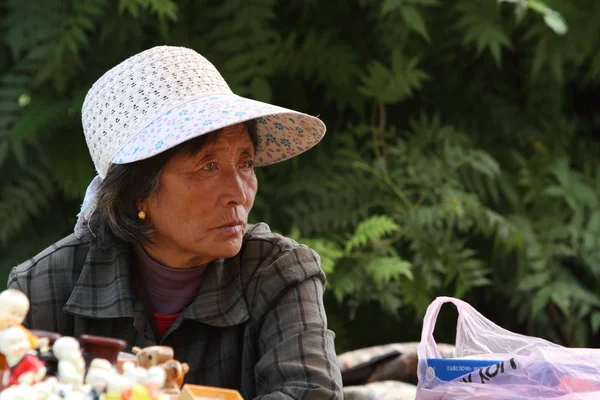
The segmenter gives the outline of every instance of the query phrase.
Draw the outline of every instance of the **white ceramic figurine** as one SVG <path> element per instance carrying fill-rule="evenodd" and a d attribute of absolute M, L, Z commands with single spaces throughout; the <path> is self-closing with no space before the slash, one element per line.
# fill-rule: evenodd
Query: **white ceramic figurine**
<path fill-rule="evenodd" d="M 58 360 L 58 378 L 60 382 L 71 385 L 74 391 L 78 392 L 82 391 L 86 365 L 80 349 L 79 343 L 74 337 L 64 336 L 55 341 L 52 349 L 54 354 Z"/>
<path fill-rule="evenodd" d="M 6 363 L 10 370 L 9 374 L 4 376 L 5 381 L 3 382 L 4 386 L 9 386 L 21 384 L 33 384 L 41 381 L 46 376 L 46 368 L 43 362 L 39 360 L 36 356 L 30 353 L 32 349 L 25 331 L 15 326 L 9 326 L 0 332 L 0 351 L 5 357 Z"/>
<path fill-rule="evenodd" d="M 102 396 L 106 391 L 108 384 L 108 382 L 113 374 L 116 374 L 116 371 L 110 362 L 105 359 L 98 358 L 93 360 L 92 360 L 86 374 L 85 383 L 90 386 L 89 398 L 96 400 L 100 400 Z"/>
<path fill-rule="evenodd" d="M 48 338 L 38 338 L 30 333 L 31 332 L 22 326 L 23 322 L 29 311 L 30 305 L 29 299 L 27 297 L 23 292 L 13 289 L 6 289 L 0 293 L 0 331 L 10 326 L 16 326 L 24 331 L 33 349 L 40 348 L 43 350 L 41 351 L 47 350 L 48 344 Z"/>

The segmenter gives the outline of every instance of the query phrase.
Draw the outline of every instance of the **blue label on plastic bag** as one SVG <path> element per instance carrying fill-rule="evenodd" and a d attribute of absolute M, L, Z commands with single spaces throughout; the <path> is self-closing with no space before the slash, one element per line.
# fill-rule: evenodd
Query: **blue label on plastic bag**
<path fill-rule="evenodd" d="M 502 360 L 487 360 L 465 359 L 454 359 L 450 358 L 446 359 L 438 358 L 428 358 L 427 363 L 430 371 L 433 370 L 435 377 L 443 381 L 450 381 L 478 370 L 502 362 Z"/>

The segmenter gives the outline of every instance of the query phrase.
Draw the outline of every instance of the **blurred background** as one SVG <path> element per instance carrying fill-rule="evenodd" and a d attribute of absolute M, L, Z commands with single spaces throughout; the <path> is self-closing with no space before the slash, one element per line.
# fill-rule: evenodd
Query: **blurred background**
<path fill-rule="evenodd" d="M 310 245 L 319 252 L 328 275 L 326 302 L 330 326 L 337 334 L 338 352 L 383 343 L 419 340 L 424 309 L 438 295 L 462 297 L 490 319 L 509 330 L 542 337 L 567 346 L 599 346 L 600 317 L 600 9 L 600 0 L 577 0 L 339 0 L 4 0 L 0 5 L 0 278 L 5 280 L 9 270 L 72 231 L 84 192 L 94 173 L 82 131 L 80 111 L 85 94 L 97 78 L 127 57 L 158 44 L 192 47 L 214 63 L 236 93 L 320 116 L 329 129 L 321 145 L 292 161 L 257 170 L 261 186 L 251 220 L 268 222 L 272 229 Z M 454 342 L 456 316 L 445 313 L 435 332 L 439 341 Z"/>

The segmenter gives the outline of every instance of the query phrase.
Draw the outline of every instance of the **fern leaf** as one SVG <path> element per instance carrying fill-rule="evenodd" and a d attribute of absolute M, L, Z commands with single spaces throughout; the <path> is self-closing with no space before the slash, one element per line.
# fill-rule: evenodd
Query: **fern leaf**
<path fill-rule="evenodd" d="M 429 34 L 427 30 L 426 24 L 421 14 L 418 9 L 412 6 L 405 6 L 401 8 L 401 13 L 404 20 L 408 27 L 418 33 L 429 42 L 431 40 Z"/>
<path fill-rule="evenodd" d="M 462 15 L 458 22 L 457 26 L 465 32 L 463 42 L 466 45 L 476 44 L 477 54 L 480 55 L 485 49 L 489 49 L 497 65 L 501 66 L 501 51 L 503 47 L 508 49 L 512 48 L 511 41 L 502 26 L 500 17 L 497 5 L 491 1 L 483 1 L 475 2 L 468 0 L 460 2 L 457 8 Z"/>
<path fill-rule="evenodd" d="M 302 174 L 297 175 L 296 179 L 283 182 L 277 182 L 276 186 L 281 194 L 279 204 L 286 204 L 281 209 L 305 235 L 319 234 L 334 229 L 353 229 L 358 223 L 367 218 L 370 211 L 381 205 L 384 197 L 381 188 L 369 175 L 348 165 L 360 155 L 349 151 L 326 155 L 313 161 L 312 165 L 303 167 Z M 282 172 L 279 176 L 287 176 L 289 172 Z M 270 179 L 261 177 L 263 182 Z M 317 186 L 313 182 L 320 182 Z M 335 192 L 335 196 L 330 195 Z"/>
<path fill-rule="evenodd" d="M 399 8 L 402 6 L 403 2 L 402 0 L 385 0 L 382 2 L 381 9 L 381 14 L 382 16 L 387 14 L 394 10 Z"/>
<path fill-rule="evenodd" d="M 374 258 L 367 264 L 366 269 L 370 276 L 378 285 L 399 279 L 403 276 L 410 280 L 413 280 L 412 269 L 412 264 L 408 261 L 395 257 L 381 257 L 377 258 Z"/>
<path fill-rule="evenodd" d="M 346 252 L 349 252 L 355 249 L 364 247 L 368 243 L 372 241 L 378 240 L 394 232 L 400 232 L 400 227 L 389 217 L 381 215 L 377 216 L 373 216 L 360 223 L 353 234 L 346 243 Z"/>
<path fill-rule="evenodd" d="M 25 153 L 26 146 L 36 144 L 42 132 L 46 132 L 51 131 L 62 123 L 67 116 L 70 103 L 65 101 L 50 100 L 41 96 L 35 99 L 25 108 L 23 112 L 15 121 L 10 132 L 9 141 L 12 150 L 21 165 L 25 165 L 27 161 Z"/>
<path fill-rule="evenodd" d="M 439 4 L 438 0 L 384 0 L 381 4 L 381 15 L 383 16 L 395 10 L 404 8 L 402 6 L 415 6 L 413 5 L 428 6 L 437 5 Z"/>
<path fill-rule="evenodd" d="M 336 268 L 335 274 L 331 278 L 331 285 L 334 295 L 339 303 L 342 303 L 345 298 L 354 294 L 360 293 L 364 285 L 365 280 L 364 271 L 362 268 Z"/>
<path fill-rule="evenodd" d="M 65 90 L 69 83 L 69 78 L 74 75 L 81 63 L 80 53 L 82 48 L 88 45 L 87 33 L 94 29 L 97 20 L 101 16 L 106 4 L 103 0 L 72 1 L 62 2 L 58 0 L 22 2 L 10 0 L 9 5 L 9 19 L 20 20 L 20 24 L 9 24 L 8 42 L 17 60 L 23 59 L 24 50 L 29 50 L 24 59 L 35 72 L 33 81 L 37 86 L 51 78 L 57 90 Z"/>
<path fill-rule="evenodd" d="M 215 60 L 227 81 L 236 93 L 269 102 L 271 89 L 266 78 L 272 74 L 275 68 L 277 54 L 281 50 L 279 34 L 271 27 L 271 23 L 276 17 L 274 10 L 275 0 L 230 0 L 222 3 L 215 7 L 213 16 L 216 27 L 206 36 L 211 48 L 216 49 Z"/>
<path fill-rule="evenodd" d="M 419 61 L 417 57 L 407 61 L 398 51 L 394 51 L 392 55 L 392 65 L 389 69 L 384 65 L 378 62 L 373 62 L 369 68 L 367 75 L 363 79 L 363 85 L 359 90 L 367 96 L 379 99 L 388 104 L 392 104 L 397 103 L 411 96 L 415 90 L 420 89 L 423 81 L 429 79 L 429 76 L 423 71 L 417 67 Z"/>
<path fill-rule="evenodd" d="M 28 93 L 30 81 L 29 77 L 13 73 L 9 73 L 0 77 L 0 132 L 6 132 L 14 120 L 14 117 L 20 112 L 22 108 L 19 103 L 20 97 Z"/>
<path fill-rule="evenodd" d="M 487 153 L 483 151 L 478 150 L 474 150 L 469 152 L 468 159 L 469 157 L 469 166 L 490 178 L 494 178 L 500 175 L 500 167 L 497 161 L 493 158 Z"/>
<path fill-rule="evenodd" d="M 25 2 L 18 0 L 6 0 L 6 6 L 7 12 L 3 22 L 8 28 L 4 38 L 5 42 L 11 50 L 14 58 L 18 60 L 26 50 L 36 48 L 42 42 L 46 42 L 55 38 L 58 33 L 55 28 L 61 24 L 61 17 L 59 12 L 62 7 L 60 0 L 50 0 L 45 2 L 39 1 L 31 1 Z M 19 23 L 13 23 L 10 21 L 19 21 Z"/>
<path fill-rule="evenodd" d="M 291 232 L 287 236 L 302 244 L 304 244 L 311 248 L 320 256 L 322 267 L 325 273 L 333 273 L 335 265 L 338 260 L 343 257 L 344 253 L 343 249 L 335 242 L 331 240 L 319 238 L 307 238 L 302 236 L 297 228 L 293 228 Z"/>
<path fill-rule="evenodd" d="M 50 179 L 47 174 L 41 174 L 38 172 L 35 174 L 28 174 L 20 178 L 18 184 L 14 185 L 4 186 L 0 196 L 0 243 L 3 245 L 11 238 L 20 232 L 30 219 L 36 216 L 48 206 L 48 202 L 55 192 L 54 186 L 47 183 Z M 51 191 L 46 190 L 51 187 Z"/>
<path fill-rule="evenodd" d="M 281 56 L 278 60 L 278 70 L 287 72 L 289 76 L 302 78 L 306 80 L 314 80 L 318 83 L 331 84 L 341 87 L 346 87 L 356 81 L 360 73 L 359 58 L 355 50 L 345 42 L 341 40 L 330 32 L 322 32 L 315 30 L 311 30 L 300 40 L 294 32 L 286 37 L 282 43 Z"/>

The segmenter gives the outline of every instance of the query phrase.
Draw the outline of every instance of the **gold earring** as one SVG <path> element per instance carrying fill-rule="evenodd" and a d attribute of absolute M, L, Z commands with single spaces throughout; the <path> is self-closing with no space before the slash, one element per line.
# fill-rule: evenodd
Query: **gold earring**
<path fill-rule="evenodd" d="M 144 220 L 146 216 L 145 212 L 144 211 L 140 211 L 138 214 L 138 218 L 141 220 Z"/>

